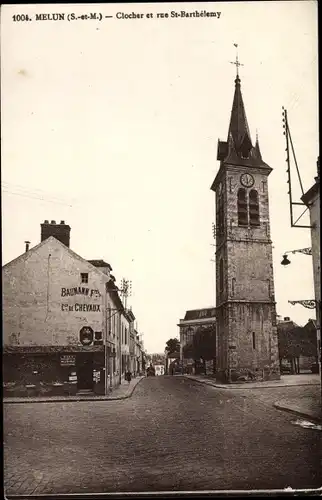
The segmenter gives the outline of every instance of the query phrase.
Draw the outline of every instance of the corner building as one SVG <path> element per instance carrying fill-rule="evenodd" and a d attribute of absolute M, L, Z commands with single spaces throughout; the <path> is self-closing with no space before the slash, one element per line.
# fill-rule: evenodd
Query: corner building
<path fill-rule="evenodd" d="M 217 341 L 217 379 L 227 382 L 233 382 L 248 375 L 259 380 L 280 379 L 272 255 L 272 243 L 270 233 L 268 186 L 268 177 L 272 170 L 262 159 L 258 139 L 253 147 L 247 120 L 241 90 L 241 81 L 238 74 L 235 80 L 235 90 L 227 141 L 218 141 L 218 151 L 217 158 L 220 162 L 219 170 L 211 187 L 216 195 L 216 306 Z"/>
<path fill-rule="evenodd" d="M 23 384 L 54 383 L 55 390 L 78 391 L 89 391 L 102 394 L 118 384 L 117 367 L 113 353 L 117 354 L 118 334 L 117 318 L 121 316 L 123 307 L 117 293 L 109 290 L 116 288 L 110 274 L 111 266 L 103 261 L 93 261 L 89 262 L 78 255 L 69 248 L 69 239 L 70 227 L 65 224 L 45 221 L 42 225 L 41 243 L 5 265 L 2 270 L 3 290 L 3 365 L 5 382 L 15 381 Z M 116 320 L 112 328 L 112 315 Z"/>

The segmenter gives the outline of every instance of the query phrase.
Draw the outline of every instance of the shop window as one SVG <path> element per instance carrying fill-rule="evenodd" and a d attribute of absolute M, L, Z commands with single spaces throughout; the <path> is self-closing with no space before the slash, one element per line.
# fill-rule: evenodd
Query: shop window
<path fill-rule="evenodd" d="M 88 273 L 81 273 L 81 283 L 88 283 Z"/>
<path fill-rule="evenodd" d="M 255 190 L 251 190 L 249 194 L 249 215 L 250 225 L 253 226 L 258 226 L 260 225 L 259 214 L 259 209 L 258 192 Z"/>
<path fill-rule="evenodd" d="M 247 202 L 246 194 L 246 190 L 242 188 L 241 187 L 238 191 L 237 199 L 238 217 L 238 225 L 241 226 L 247 226 L 248 224 Z"/>

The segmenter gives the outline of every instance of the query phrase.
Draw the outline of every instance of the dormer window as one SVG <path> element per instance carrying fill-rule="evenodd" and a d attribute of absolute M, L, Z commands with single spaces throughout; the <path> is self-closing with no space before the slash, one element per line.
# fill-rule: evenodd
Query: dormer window
<path fill-rule="evenodd" d="M 244 159 L 248 159 L 250 155 L 250 152 L 252 148 L 252 145 L 250 140 L 247 135 L 246 135 L 243 140 L 242 145 L 241 143 L 240 149 L 241 157 Z"/>

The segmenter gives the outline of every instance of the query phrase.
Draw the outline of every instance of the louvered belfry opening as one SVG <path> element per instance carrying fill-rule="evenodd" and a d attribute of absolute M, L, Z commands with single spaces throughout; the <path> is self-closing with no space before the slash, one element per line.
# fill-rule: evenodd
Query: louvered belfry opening
<path fill-rule="evenodd" d="M 258 192 L 255 190 L 251 190 L 249 194 L 249 217 L 250 225 L 253 226 L 260 226 L 259 209 Z"/>
<path fill-rule="evenodd" d="M 237 200 L 238 208 L 238 225 L 241 226 L 248 226 L 248 219 L 247 200 L 246 191 L 243 187 L 238 190 L 238 202 Z"/>

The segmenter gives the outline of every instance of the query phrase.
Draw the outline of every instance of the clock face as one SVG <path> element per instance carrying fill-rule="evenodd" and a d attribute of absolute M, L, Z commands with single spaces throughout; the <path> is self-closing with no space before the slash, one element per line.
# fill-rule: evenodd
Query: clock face
<path fill-rule="evenodd" d="M 254 184 L 254 179 L 252 175 L 248 173 L 245 173 L 241 175 L 240 180 L 241 184 L 245 187 L 252 187 Z"/>

